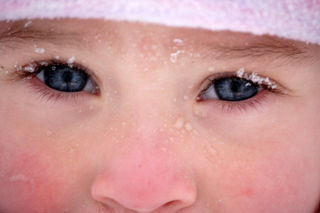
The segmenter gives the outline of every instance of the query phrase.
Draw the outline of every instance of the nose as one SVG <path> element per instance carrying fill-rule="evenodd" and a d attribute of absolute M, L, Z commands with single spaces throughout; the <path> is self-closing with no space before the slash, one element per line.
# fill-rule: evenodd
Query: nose
<path fill-rule="evenodd" d="M 153 148 L 140 147 L 117 155 L 105 170 L 105 171 L 96 176 L 91 187 L 91 194 L 92 198 L 99 202 L 109 209 L 118 212 L 160 212 L 171 213 L 176 212 L 188 207 L 192 206 L 196 199 L 196 188 L 191 174 L 176 160 L 166 152 Z"/>

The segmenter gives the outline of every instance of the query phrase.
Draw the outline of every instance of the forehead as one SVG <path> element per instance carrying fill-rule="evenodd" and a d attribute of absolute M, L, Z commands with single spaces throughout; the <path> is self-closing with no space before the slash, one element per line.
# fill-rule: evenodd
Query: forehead
<path fill-rule="evenodd" d="M 215 32 L 199 29 L 175 28 L 149 24 L 109 21 L 94 19 L 87 20 L 73 19 L 59 19 L 57 20 L 24 20 L 13 22 L 0 22 L 0 44 L 9 43 L 13 44 L 29 41 L 36 42 L 41 41 L 63 45 L 73 45 L 79 47 L 89 48 L 101 46 L 101 41 L 118 42 L 139 42 L 143 46 L 159 43 L 165 48 L 170 48 L 174 45 L 188 45 L 205 51 L 207 55 L 211 56 L 210 53 L 214 53 L 216 57 L 240 57 L 253 56 L 257 57 L 271 54 L 281 56 L 305 56 L 306 51 L 309 47 L 302 42 L 291 41 L 270 36 L 256 36 L 246 33 L 239 33 L 224 31 Z"/>

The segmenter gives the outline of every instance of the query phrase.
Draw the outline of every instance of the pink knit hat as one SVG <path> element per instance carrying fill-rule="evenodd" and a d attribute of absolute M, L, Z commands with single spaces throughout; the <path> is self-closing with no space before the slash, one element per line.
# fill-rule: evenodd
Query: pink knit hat
<path fill-rule="evenodd" d="M 212 30 L 228 30 L 240 32 L 250 32 L 257 35 L 266 34 L 274 35 L 285 38 L 320 44 L 320 0 L 0 0 L 0 20 L 9 20 L 41 18 L 60 18 L 64 17 L 85 18 L 99 18 L 117 20 L 138 21 L 150 23 L 156 23 L 170 26 L 195 27 Z"/>

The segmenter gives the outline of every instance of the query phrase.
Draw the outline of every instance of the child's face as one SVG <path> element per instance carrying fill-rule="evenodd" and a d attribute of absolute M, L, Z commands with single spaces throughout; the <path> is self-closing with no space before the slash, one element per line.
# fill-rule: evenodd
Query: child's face
<path fill-rule="evenodd" d="M 266 36 L 262 37 L 230 32 L 212 32 L 195 29 L 183 29 L 144 24 L 107 22 L 96 20 L 87 21 L 69 20 L 51 21 L 44 20 L 30 22 L 0 23 L 0 137 L 0 212 L 146 212 L 217 213 L 244 212 L 248 213 L 269 212 L 315 213 L 320 199 L 320 99 L 320 47 Z M 257 83 L 253 72 L 260 76 L 269 77 L 271 84 L 265 79 Z M 90 80 L 86 80 L 82 71 L 85 66 Z M 244 67 L 245 74 L 235 72 Z M 14 33 L 6 36 L 6 30 Z"/>

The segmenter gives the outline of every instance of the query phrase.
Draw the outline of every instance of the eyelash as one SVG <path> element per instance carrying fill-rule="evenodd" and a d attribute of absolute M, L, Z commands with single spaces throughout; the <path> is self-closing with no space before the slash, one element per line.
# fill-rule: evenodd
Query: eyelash
<path fill-rule="evenodd" d="M 248 110 L 249 109 L 258 109 L 259 106 L 263 104 L 271 94 L 267 94 L 269 92 L 265 91 L 261 91 L 263 92 L 260 92 L 255 96 L 249 99 L 243 101 L 233 102 L 223 101 L 219 100 L 221 105 L 221 110 L 225 112 L 231 112 L 237 110 L 241 112 L 244 112 Z M 265 93 L 265 94 L 261 94 L 261 93 Z"/>

